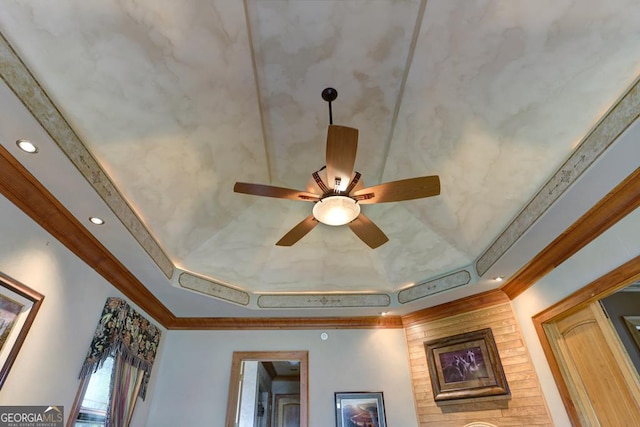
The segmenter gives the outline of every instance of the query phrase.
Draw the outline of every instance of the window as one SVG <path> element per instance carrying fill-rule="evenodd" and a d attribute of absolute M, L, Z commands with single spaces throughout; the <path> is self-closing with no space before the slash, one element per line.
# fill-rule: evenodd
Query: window
<path fill-rule="evenodd" d="M 69 425 L 73 427 L 96 427 L 103 426 L 107 423 L 122 427 L 126 427 L 130 425 L 138 398 L 144 399 L 148 380 L 162 332 L 153 324 L 129 306 L 122 298 L 110 297 L 106 302 L 84 362 L 80 370 L 82 380 L 69 417 Z"/>
<path fill-rule="evenodd" d="M 114 356 L 109 356 L 98 370 L 82 380 L 74 406 L 72 410 L 72 417 L 75 421 L 74 427 L 95 427 L 104 426 L 111 396 L 111 384 L 114 367 Z"/>

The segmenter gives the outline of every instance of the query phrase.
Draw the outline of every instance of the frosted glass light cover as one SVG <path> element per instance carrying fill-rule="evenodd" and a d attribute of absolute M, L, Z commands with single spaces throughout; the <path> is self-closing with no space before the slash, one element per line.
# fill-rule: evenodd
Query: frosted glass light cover
<path fill-rule="evenodd" d="M 360 213 L 360 207 L 355 200 L 345 196 L 329 196 L 316 203 L 313 208 L 313 216 L 319 221 L 327 225 L 338 226 L 346 224 L 354 220 Z"/>

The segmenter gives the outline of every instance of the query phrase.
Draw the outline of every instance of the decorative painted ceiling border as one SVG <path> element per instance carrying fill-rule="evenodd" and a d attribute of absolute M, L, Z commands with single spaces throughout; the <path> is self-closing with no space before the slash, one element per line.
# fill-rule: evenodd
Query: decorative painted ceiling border
<path fill-rule="evenodd" d="M 179 276 L 178 283 L 181 287 L 187 289 L 213 297 L 245 306 L 249 304 L 250 300 L 250 295 L 246 292 L 209 279 L 193 275 L 187 272 L 182 272 Z"/>
<path fill-rule="evenodd" d="M 162 325 L 166 327 L 175 321 L 175 315 L 150 291 L 112 254 L 104 246 L 4 147 L 0 145 L 0 191 L 4 196 L 90 267 L 103 277 L 124 295 Z"/>
<path fill-rule="evenodd" d="M 489 247 L 476 261 L 476 269 L 480 277 L 524 234 L 565 191 L 640 115 L 640 79 L 636 79 L 630 87 L 583 139 L 568 159 Z"/>
<path fill-rule="evenodd" d="M 399 303 L 404 304 L 410 302 L 429 296 L 433 295 L 468 284 L 471 280 L 471 275 L 469 271 L 465 270 L 461 270 L 442 277 L 424 282 L 402 290 L 397 295 Z"/>
<path fill-rule="evenodd" d="M 344 308 L 367 307 L 386 307 L 390 305 L 391 299 L 389 295 L 385 294 L 369 294 L 347 293 L 332 294 L 328 293 L 318 293 L 314 294 L 263 294 L 258 297 L 257 305 L 261 308 Z"/>
<path fill-rule="evenodd" d="M 263 309 L 294 308 L 327 308 L 388 307 L 391 303 L 391 295 L 384 293 L 362 293 L 358 292 L 334 293 L 313 293 L 292 292 L 277 294 L 258 294 L 257 307 Z M 206 277 L 197 276 L 187 272 L 181 272 L 178 277 L 178 285 L 183 288 L 215 298 L 245 306 L 249 305 L 251 293 L 216 281 Z M 468 284 L 471 280 L 471 274 L 468 270 L 464 269 L 435 279 L 426 281 L 402 290 L 397 295 L 398 302 L 405 304 L 411 302 Z"/>
<path fill-rule="evenodd" d="M 388 307 L 391 303 L 391 295 L 384 293 L 297 293 L 270 294 L 259 294 L 257 300 L 257 306 L 262 309 L 295 308 L 340 308 L 371 307 Z M 178 281 L 179 286 L 215 298 L 246 306 L 250 301 L 250 293 L 218 282 L 205 277 L 196 276 L 187 272 L 181 272 Z M 471 280 L 471 274 L 468 270 L 464 269 L 436 279 L 426 281 L 402 290 L 397 295 L 398 303 L 405 304 L 411 302 L 468 284 Z"/>
<path fill-rule="evenodd" d="M 545 275 L 564 262 L 615 224 L 632 212 L 640 207 L 640 166 L 604 197 L 534 257 L 514 275 L 510 277 L 501 288 L 512 300 L 531 287 Z"/>
<path fill-rule="evenodd" d="M 169 280 L 174 274 L 174 265 L 132 209 L 97 161 L 88 150 L 38 82 L 1 33 L 0 36 L 0 76 L 36 120 L 74 165 L 154 261 Z"/>

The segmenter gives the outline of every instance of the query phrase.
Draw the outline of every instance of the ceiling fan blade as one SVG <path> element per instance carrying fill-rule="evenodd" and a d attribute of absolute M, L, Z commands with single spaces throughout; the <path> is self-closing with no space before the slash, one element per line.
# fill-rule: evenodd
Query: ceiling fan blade
<path fill-rule="evenodd" d="M 318 201 L 322 196 L 312 193 L 285 188 L 272 186 L 268 185 L 237 182 L 234 186 L 234 191 L 238 193 L 286 199 L 308 201 Z"/>
<path fill-rule="evenodd" d="M 351 196 L 361 204 L 367 204 L 402 201 L 435 196 L 440 194 L 440 181 L 438 176 L 427 176 L 423 177 L 413 178 L 385 183 L 356 191 Z"/>
<path fill-rule="evenodd" d="M 349 228 L 366 244 L 373 249 L 377 248 L 389 240 L 387 236 L 367 217 L 360 213 L 360 215 L 354 220 L 348 224 Z"/>
<path fill-rule="evenodd" d="M 297 242 L 316 226 L 318 222 L 313 215 L 310 215 L 294 227 L 279 240 L 275 245 L 282 246 L 291 246 Z"/>
<path fill-rule="evenodd" d="M 344 191 L 347 187 L 352 176 L 357 152 L 358 130 L 353 128 L 335 125 L 329 125 L 327 137 L 326 156 L 327 187 L 332 190 L 336 189 L 336 180 L 340 180 L 339 190 Z"/>

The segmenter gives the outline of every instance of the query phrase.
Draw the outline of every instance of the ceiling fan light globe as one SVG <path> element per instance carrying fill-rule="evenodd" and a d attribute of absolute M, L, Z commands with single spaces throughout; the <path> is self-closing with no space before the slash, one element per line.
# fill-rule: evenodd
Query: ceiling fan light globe
<path fill-rule="evenodd" d="M 313 208 L 313 214 L 316 219 L 322 223 L 327 225 L 336 226 L 344 225 L 354 220 L 360 213 L 360 207 L 355 200 L 345 196 L 329 196 L 316 203 Z"/>

